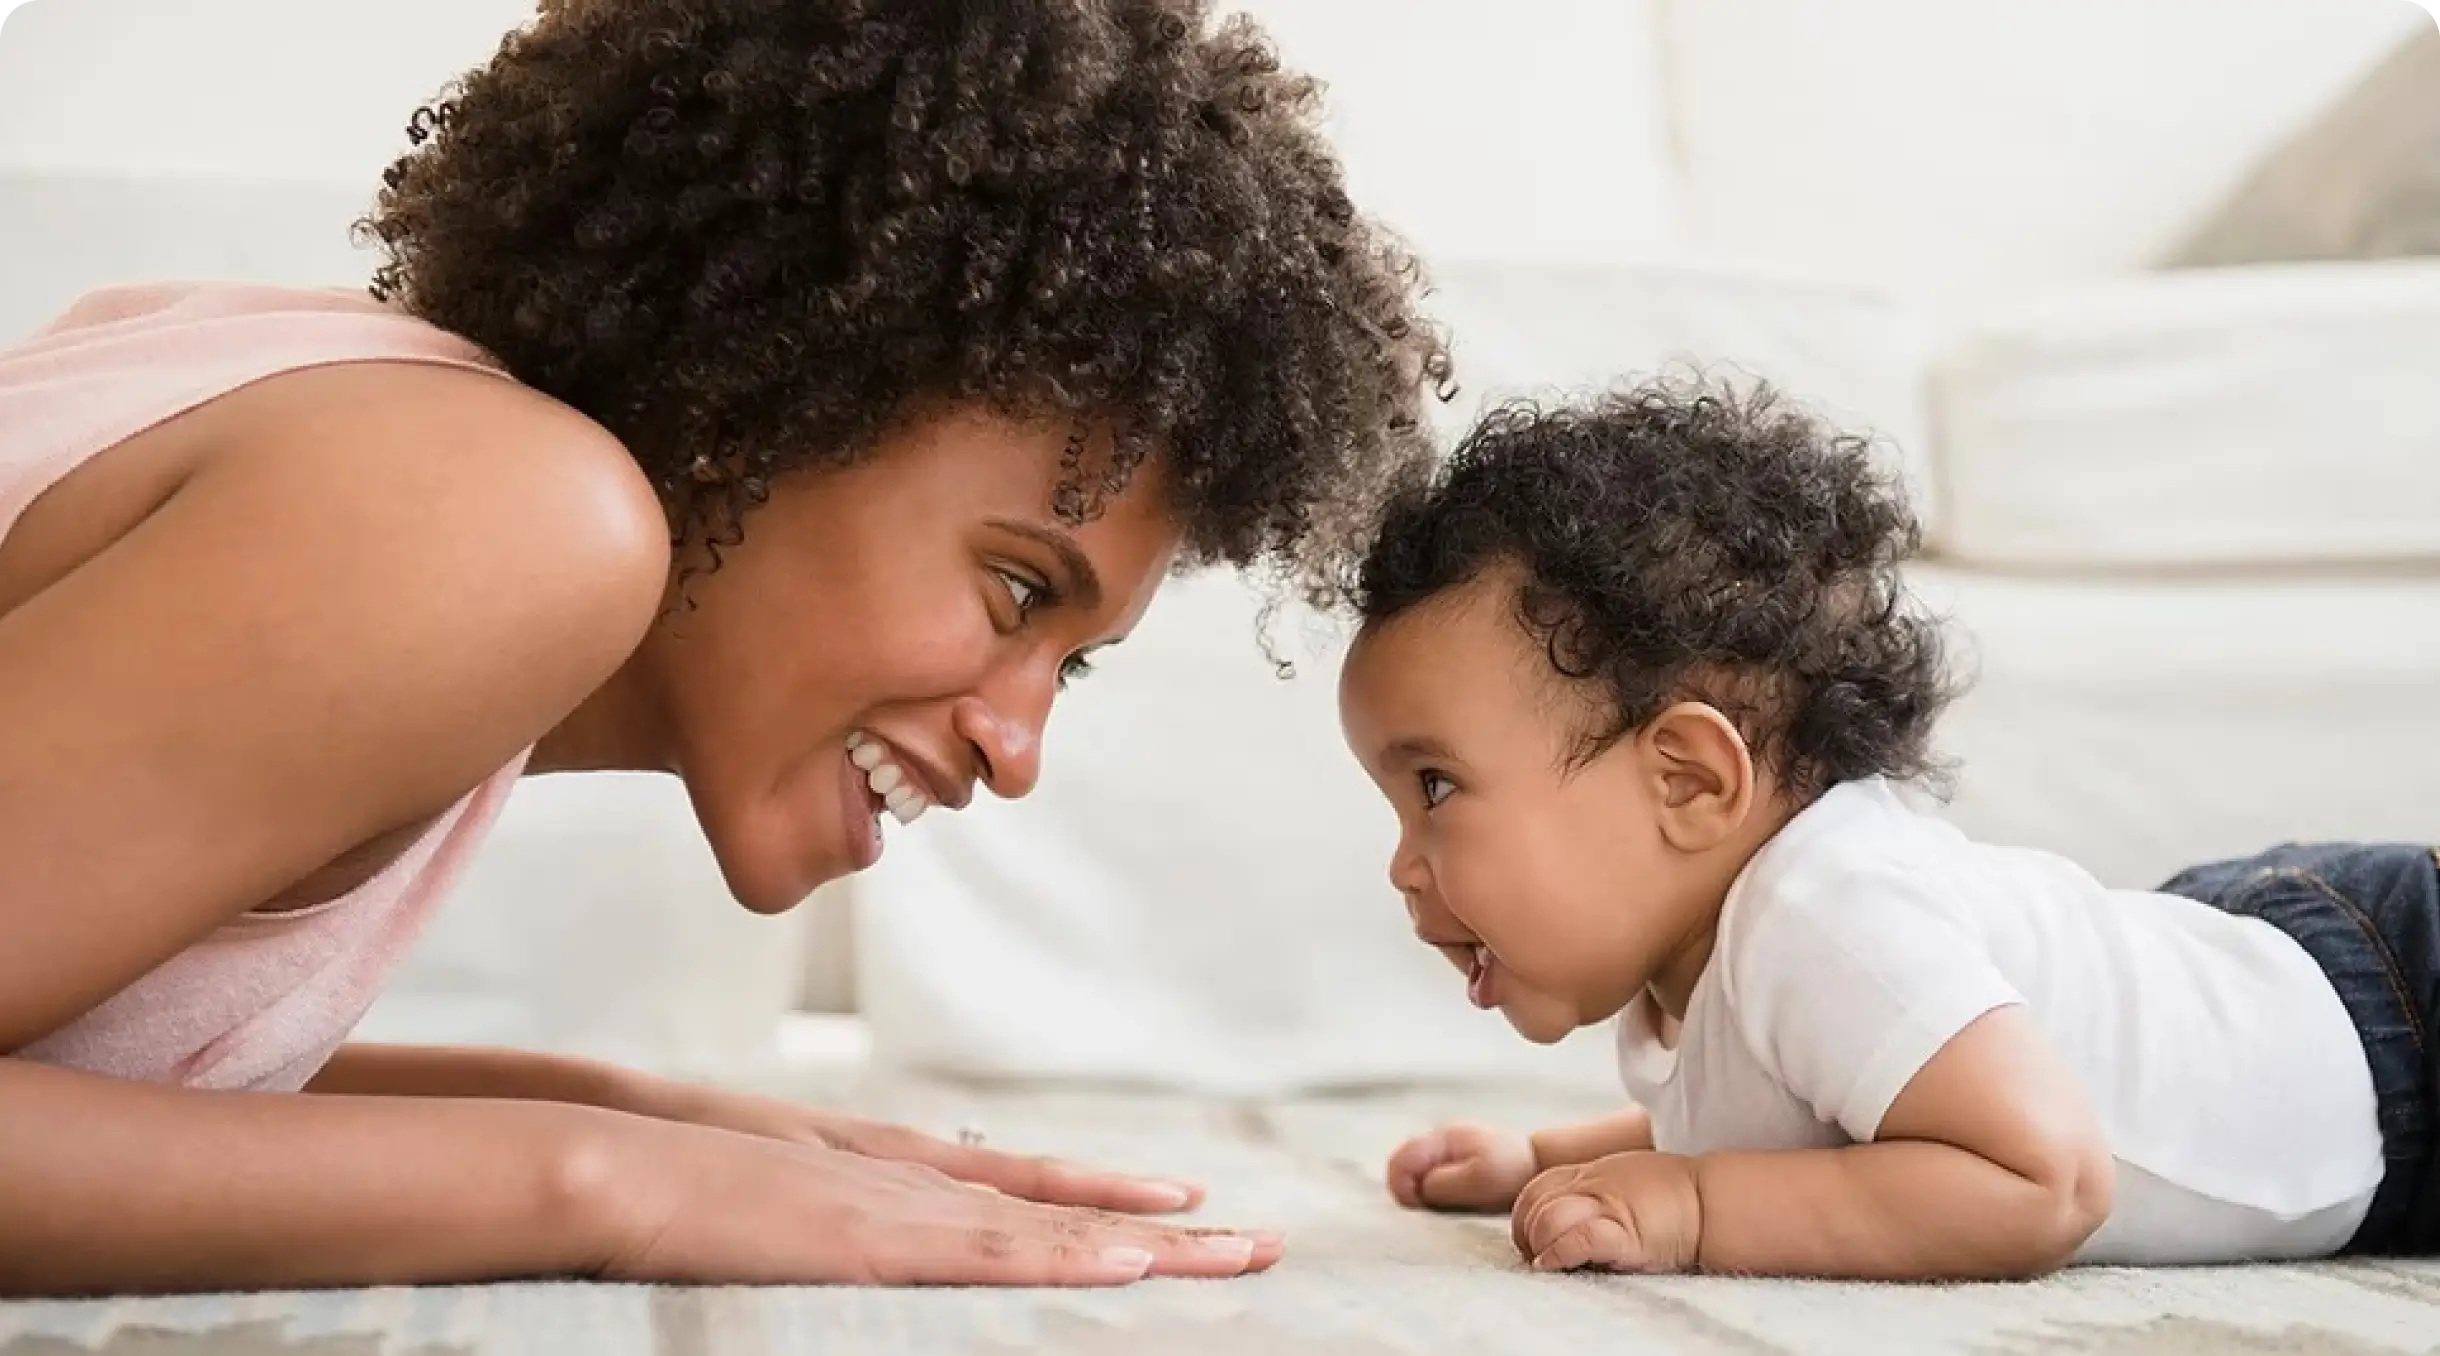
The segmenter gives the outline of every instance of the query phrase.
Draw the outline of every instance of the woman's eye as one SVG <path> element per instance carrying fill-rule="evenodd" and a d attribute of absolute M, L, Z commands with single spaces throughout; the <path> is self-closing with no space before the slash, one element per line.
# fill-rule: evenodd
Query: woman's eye
<path fill-rule="evenodd" d="M 1044 600 L 1047 589 L 1038 582 L 1005 570 L 997 571 L 1021 619 L 1027 616 Z"/>
<path fill-rule="evenodd" d="M 1059 685 L 1063 688 L 1067 685 L 1090 675 L 1094 670 L 1091 661 L 1082 654 L 1068 656 L 1062 663 L 1059 674 Z"/>
<path fill-rule="evenodd" d="M 1436 771 L 1424 770 L 1417 775 L 1426 808 L 1437 807 L 1454 788 L 1453 782 L 1443 774 Z"/>

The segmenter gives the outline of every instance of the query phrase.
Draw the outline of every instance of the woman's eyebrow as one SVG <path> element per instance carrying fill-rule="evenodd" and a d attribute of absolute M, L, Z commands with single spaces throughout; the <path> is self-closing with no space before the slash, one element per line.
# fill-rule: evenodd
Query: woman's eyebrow
<path fill-rule="evenodd" d="M 1055 556 L 1061 572 L 1068 576 L 1065 590 L 1077 604 L 1088 610 L 1099 605 L 1102 595 L 1102 586 L 1095 567 L 1069 534 L 1036 524 L 1013 519 L 994 518 L 987 520 L 989 525 L 1035 542 Z"/>

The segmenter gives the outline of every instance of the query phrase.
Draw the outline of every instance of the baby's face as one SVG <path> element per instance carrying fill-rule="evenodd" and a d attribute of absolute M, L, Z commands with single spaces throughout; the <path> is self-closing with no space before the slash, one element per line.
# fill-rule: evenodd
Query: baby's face
<path fill-rule="evenodd" d="M 1397 813 L 1401 834 L 1388 871 L 1421 937 L 1466 975 L 1471 1001 L 1501 1011 L 1522 1036 L 1546 1044 L 1613 1016 L 1708 925 L 1699 884 L 1660 831 L 1658 801 L 1644 751 L 1632 735 L 1579 768 L 1568 766 L 1571 739 L 1593 715 L 1582 693 L 1561 679 L 1513 617 L 1514 579 L 1494 573 L 1363 633 L 1341 675 L 1341 716 L 1348 744 Z"/>

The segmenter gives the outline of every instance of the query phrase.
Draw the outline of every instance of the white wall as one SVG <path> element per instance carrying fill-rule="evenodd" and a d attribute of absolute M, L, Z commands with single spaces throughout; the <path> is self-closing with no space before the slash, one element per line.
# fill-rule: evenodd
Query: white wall
<path fill-rule="evenodd" d="M 504 33 L 531 17 L 531 0 L 421 0 L 406 6 L 373 0 L 31 0 L 0 25 L 0 169 L 344 180 L 374 186 L 381 168 L 403 148 L 407 117 L 449 77 L 488 58 Z"/>
<path fill-rule="evenodd" d="M 1239 5 L 1273 34 L 1287 62 L 1327 81 L 1328 128 L 1348 168 L 1351 195 L 1433 258 L 1573 262 L 1630 260 L 1666 250 L 1677 239 L 1678 217 L 1653 20 L 1654 0 L 1244 0 Z"/>
<path fill-rule="evenodd" d="M 1349 162 L 1358 199 L 1434 255 L 1581 261 L 1650 252 L 1668 242 L 1674 222 L 1648 6 L 1640 0 L 1516 0 L 1490 7 L 1473 0 L 1249 0 L 1245 7 L 1277 37 L 1289 61 L 1329 81 L 1330 126 Z M 333 179 L 369 185 L 400 148 L 407 116 L 450 76 L 487 58 L 503 33 L 531 17 L 532 0 L 428 0 L 406 7 L 375 0 L 30 0 L 0 31 L 0 170 Z"/>

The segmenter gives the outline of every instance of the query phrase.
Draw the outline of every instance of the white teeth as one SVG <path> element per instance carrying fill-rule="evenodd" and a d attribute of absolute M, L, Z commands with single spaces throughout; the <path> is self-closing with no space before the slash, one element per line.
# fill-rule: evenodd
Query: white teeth
<path fill-rule="evenodd" d="M 887 757 L 886 746 L 860 732 L 851 733 L 846 742 L 851 763 L 865 774 L 866 782 L 875 796 L 882 798 L 887 812 L 902 825 L 912 824 L 932 803 L 916 789 L 911 778 Z"/>

